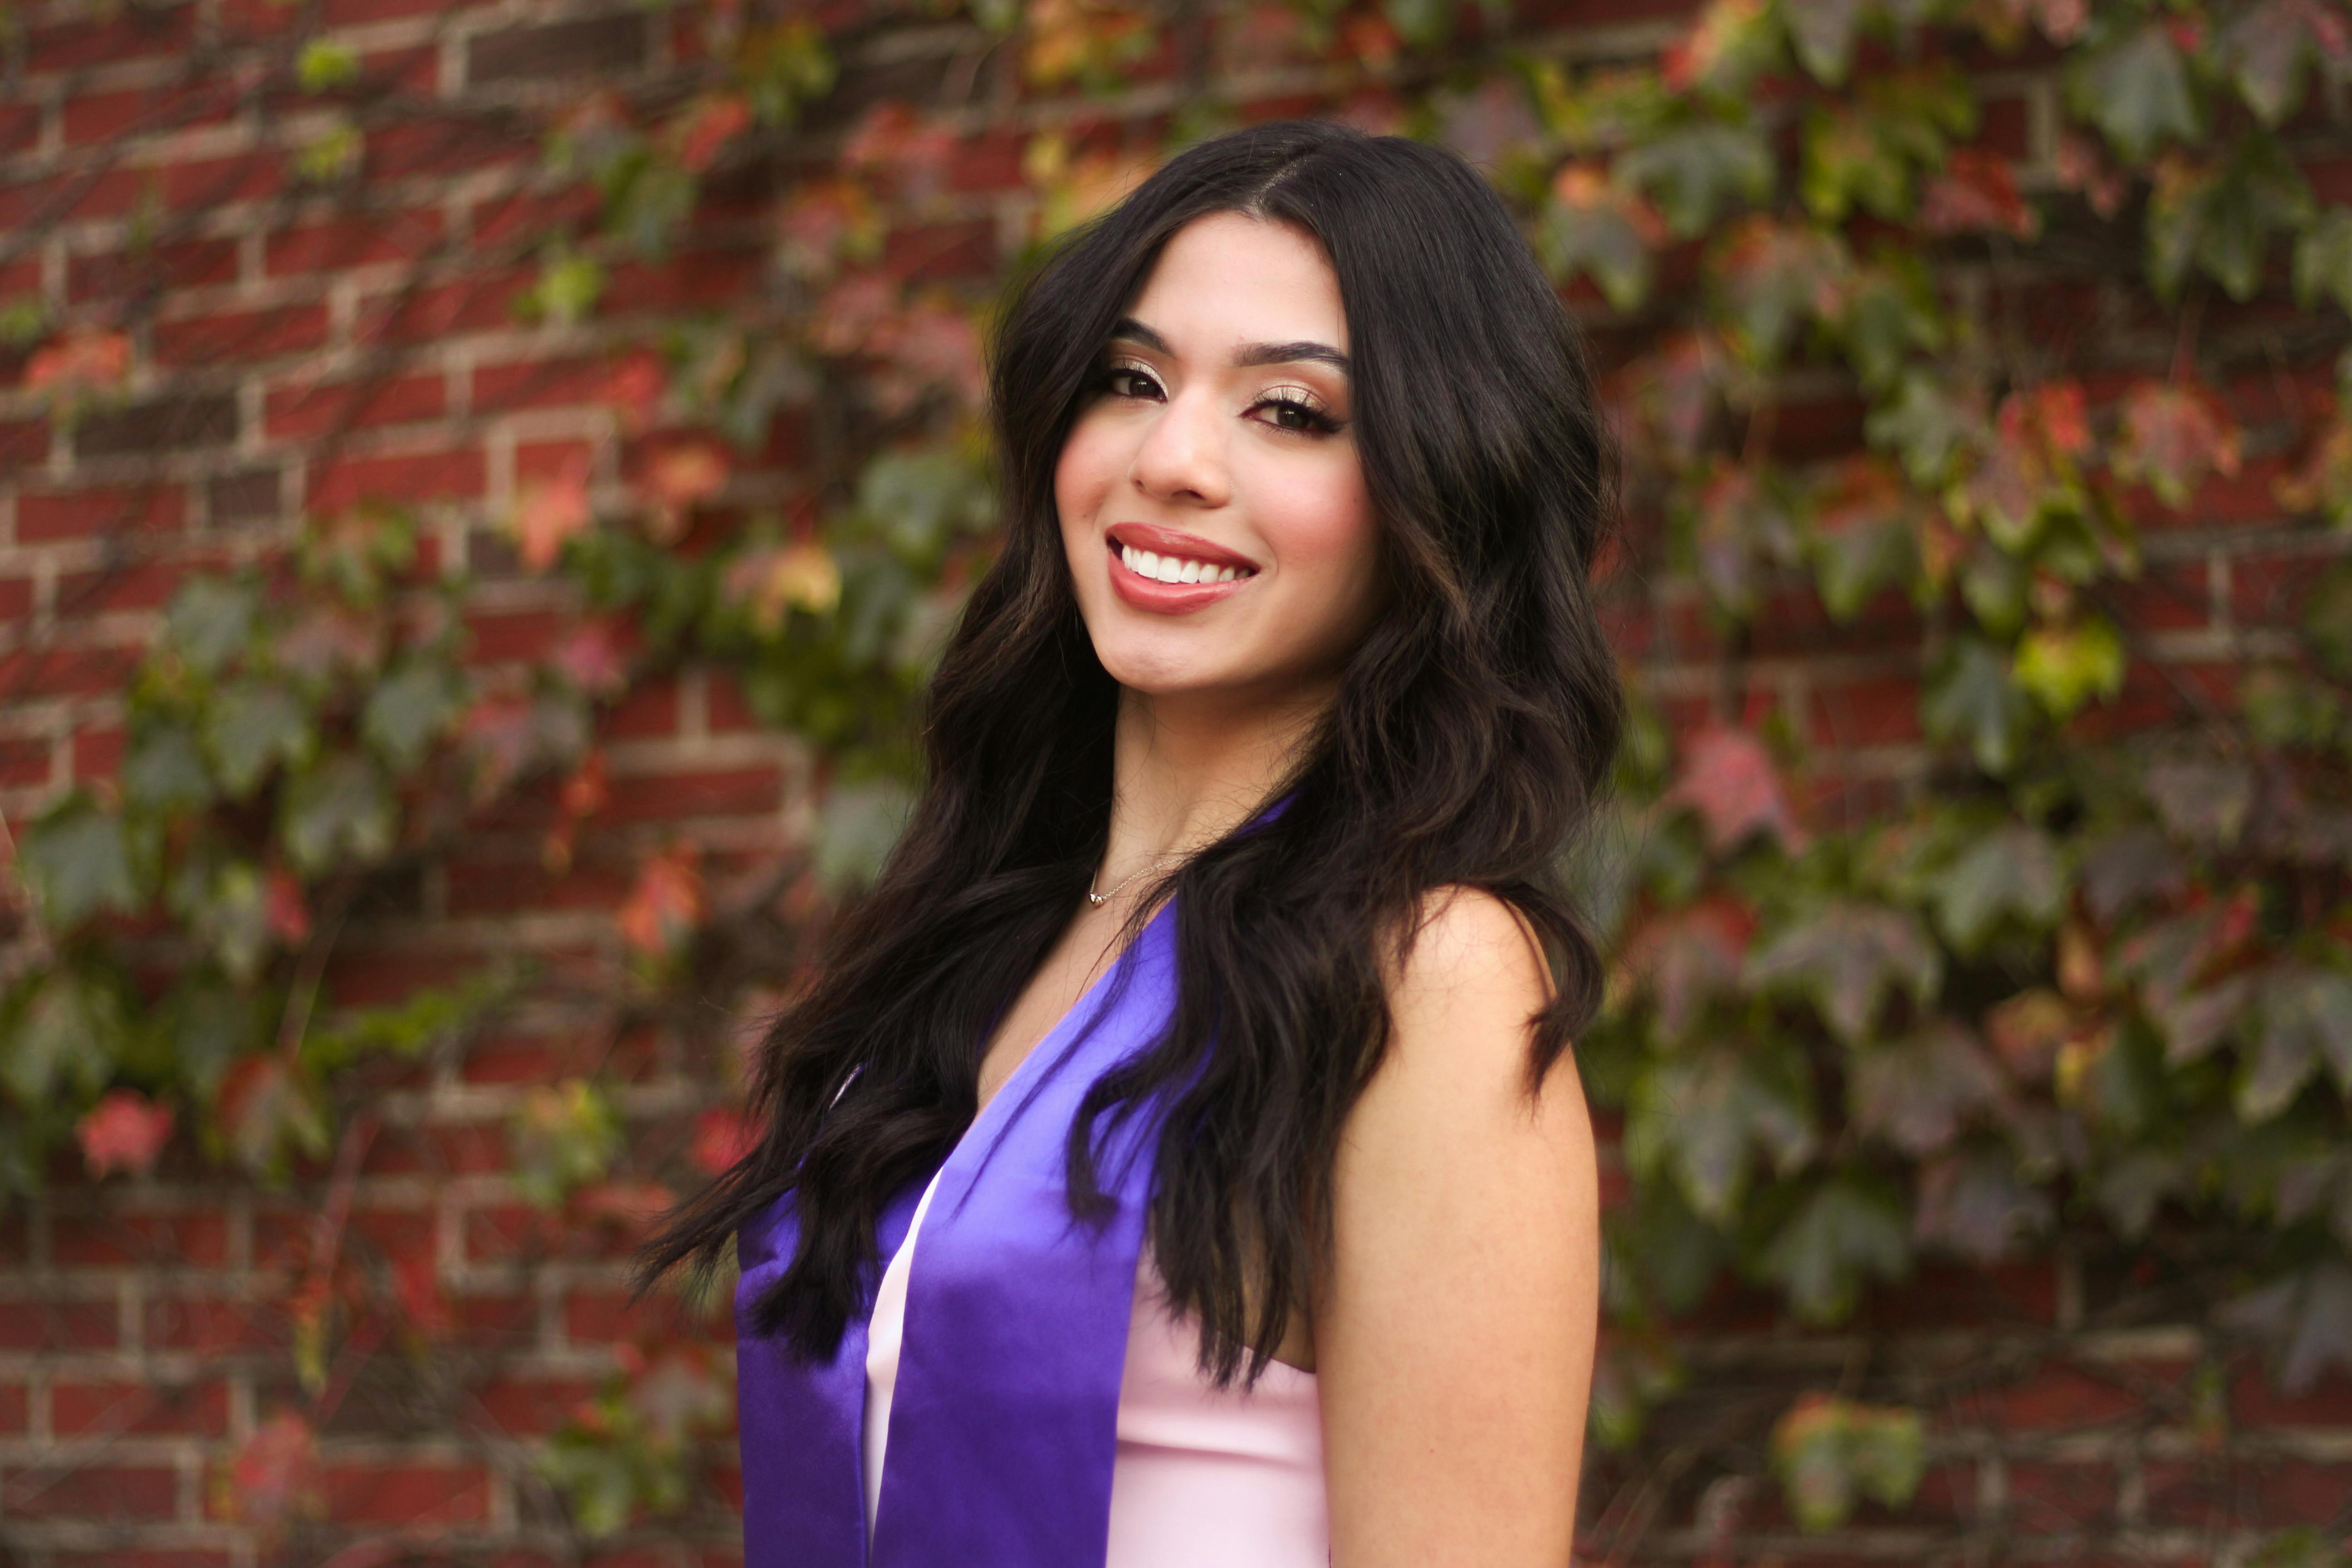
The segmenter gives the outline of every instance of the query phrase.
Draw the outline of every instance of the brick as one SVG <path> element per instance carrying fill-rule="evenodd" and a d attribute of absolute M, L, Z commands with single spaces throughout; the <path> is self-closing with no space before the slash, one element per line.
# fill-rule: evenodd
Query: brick
<path fill-rule="evenodd" d="M 194 39 L 196 7 L 193 3 L 131 6 L 68 16 L 43 26 L 26 27 L 24 37 L 25 70 L 35 75 L 147 58 L 167 58 L 184 55 Z"/>
<path fill-rule="evenodd" d="M 169 1468 L 96 1463 L 79 1468 L 67 1465 L 9 1467 L 0 1486 L 9 1514 L 16 1518 L 119 1523 L 168 1521 L 176 1516 L 179 1486 L 176 1471 Z"/>
<path fill-rule="evenodd" d="M 142 1325 L 143 1341 L 151 1349 L 185 1351 L 216 1354 L 236 1352 L 281 1350 L 290 1344 L 289 1329 L 283 1308 L 274 1302 L 202 1296 L 161 1296 L 145 1302 Z"/>
<path fill-rule="evenodd" d="M 209 523 L 215 528 L 232 527 L 245 523 L 276 520 L 283 511 L 284 475 L 277 468 L 256 468 L 216 476 L 206 482 L 206 504 Z"/>
<path fill-rule="evenodd" d="M 507 331 L 518 325 L 517 303 L 537 282 L 536 273 L 525 269 L 511 268 L 469 275 L 462 281 L 362 295 L 352 329 L 357 342 L 421 346 L 465 333 Z"/>
<path fill-rule="evenodd" d="M 2112 1468 L 2102 1462 L 2069 1463 L 2012 1460 L 2009 1463 L 2007 1521 L 2011 1531 L 2031 1534 L 2062 1534 L 2099 1530 L 2113 1524 L 2117 1488 Z"/>
<path fill-rule="evenodd" d="M 89 1213 L 66 1208 L 53 1217 L 50 1246 L 53 1263 L 64 1268 L 218 1268 L 226 1265 L 230 1254 L 226 1215 L 212 1208 L 169 1214 Z"/>
<path fill-rule="evenodd" d="M 172 395 L 86 416 L 75 426 L 71 441 L 76 456 L 85 460 L 215 447 L 232 443 L 237 436 L 238 414 L 235 394 L 219 392 Z"/>
<path fill-rule="evenodd" d="M 671 677 L 653 676 L 636 682 L 602 714 L 599 724 L 600 733 L 613 740 L 664 738 L 677 734 L 680 721 L 680 699 L 677 681 Z"/>
<path fill-rule="evenodd" d="M 535 237 L 551 232 L 562 232 L 593 219 L 601 209 L 601 197 L 593 188 L 574 187 L 555 192 L 524 191 L 497 194 L 475 204 L 469 210 L 469 225 L 477 248 L 492 254 L 514 247 L 527 247 Z"/>
<path fill-rule="evenodd" d="M 135 487 L 101 487 L 76 489 L 26 489 L 17 496 L 16 540 L 21 545 L 131 533 L 167 533 L 179 531 L 184 524 L 185 493 L 182 488 L 169 483 Z"/>
<path fill-rule="evenodd" d="M 429 257 L 445 244 L 448 228 L 441 213 L 428 208 L 405 208 L 396 212 L 296 225 L 270 234 L 264 245 L 264 269 L 271 278 L 312 272 L 333 272 L 382 264 L 412 264 Z"/>
<path fill-rule="evenodd" d="M 325 1470 L 324 1484 L 330 1517 L 349 1525 L 381 1524 L 411 1528 L 438 1524 L 478 1522 L 488 1517 L 489 1484 L 487 1471 L 478 1467 L 416 1462 L 404 1464 L 330 1465 Z"/>
<path fill-rule="evenodd" d="M 577 1407 L 594 1394 L 597 1384 L 584 1378 L 536 1377 L 520 1373 L 508 1373 L 497 1376 L 475 1392 L 474 1399 L 485 1415 L 508 1435 L 521 1437 L 548 1435 L 567 1423 Z"/>
<path fill-rule="evenodd" d="M 484 415 L 537 408 L 595 405 L 603 401 L 608 369 L 599 361 L 576 358 L 560 358 L 542 361 L 520 361 L 482 365 L 476 368 L 472 381 L 472 405 L 477 414 Z"/>
<path fill-rule="evenodd" d="M 605 16 L 519 26 L 481 33 L 467 41 L 467 80 L 476 85 L 562 79 L 583 74 L 604 74 L 629 70 L 646 62 L 649 40 L 648 21 L 642 14 L 618 13 Z"/>
<path fill-rule="evenodd" d="M 441 419 L 447 414 L 446 380 L 436 374 L 312 384 L 295 384 L 271 388 L 265 397 L 264 433 L 271 440 L 316 441 L 352 430 Z"/>
<path fill-rule="evenodd" d="M 47 740 L 36 737 L 0 737 L 0 783 L 11 786 L 40 786 L 49 784 L 53 776 L 53 747 Z"/>
<path fill-rule="evenodd" d="M 61 107 L 61 128 L 65 142 L 71 147 L 137 135 L 156 136 L 187 129 L 227 124 L 235 114 L 235 95 L 212 85 L 173 82 L 125 90 L 78 94 L 66 99 Z"/>
<path fill-rule="evenodd" d="M 625 901 L 634 879 L 634 868 L 621 866 L 591 866 L 576 861 L 570 870 L 558 876 L 532 858 L 469 853 L 445 862 L 446 908 L 452 919 L 557 910 L 613 910 Z"/>
<path fill-rule="evenodd" d="M 160 364 L 197 367 L 224 363 L 266 361 L 317 350 L 328 342 L 330 331 L 327 307 L 322 302 L 221 313 L 160 322 L 152 330 L 156 359 Z"/>
<path fill-rule="evenodd" d="M 121 729 L 110 727 L 79 730 L 72 737 L 70 760 L 71 776 L 76 782 L 118 777 L 126 738 Z"/>
<path fill-rule="evenodd" d="M 15 700 L 62 697 L 94 697 L 118 694 L 145 655 L 142 647 L 74 647 L 51 645 L 0 654 L 0 689 Z"/>
<path fill-rule="evenodd" d="M 135 251 L 109 251 L 68 257 L 67 274 L 68 299 L 77 303 L 101 299 L 112 299 L 160 289 L 167 291 L 227 286 L 236 282 L 240 262 L 237 243 L 227 239 L 194 239 L 161 242 Z"/>
<path fill-rule="evenodd" d="M 782 776 L 779 768 L 772 766 L 615 777 L 609 781 L 609 797 L 604 816 L 613 821 L 646 820 L 677 816 L 765 814 L 780 809 L 782 800 Z"/>
<path fill-rule="evenodd" d="M 2068 1431 L 2124 1421 L 2144 1412 L 2146 1396 L 2120 1376 L 2053 1363 L 2039 1367 L 2021 1382 L 1991 1391 L 1966 1402 L 1987 1423 L 2003 1431 Z M 2134 1368 L 2133 1376 L 2143 1376 L 2142 1369 Z"/>
<path fill-rule="evenodd" d="M 487 489 L 487 466 L 479 450 L 334 458 L 313 474 L 309 505 L 315 510 L 331 511 L 362 502 L 377 500 L 404 504 L 479 500 Z"/>
<path fill-rule="evenodd" d="M 28 1389 L 21 1384 L 0 1383 L 0 1434 L 21 1435 L 28 1431 L 30 1401 Z"/>
<path fill-rule="evenodd" d="M 72 618 L 100 614 L 157 610 L 164 607 L 190 572 L 226 566 L 223 559 L 189 557 L 172 561 L 148 561 L 86 572 L 62 574 L 58 581 L 57 611 L 61 617 Z"/>
<path fill-rule="evenodd" d="M 118 1435 L 225 1436 L 228 1426 L 228 1391 L 226 1383 L 211 1382 L 176 1387 L 141 1383 L 89 1383 L 58 1381 L 51 1387 L 51 1429 L 60 1437 L 113 1436 Z"/>

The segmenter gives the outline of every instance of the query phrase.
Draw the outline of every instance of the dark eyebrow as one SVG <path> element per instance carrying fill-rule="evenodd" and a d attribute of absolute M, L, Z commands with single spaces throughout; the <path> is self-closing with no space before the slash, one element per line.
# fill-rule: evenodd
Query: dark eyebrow
<path fill-rule="evenodd" d="M 1328 345 L 1310 340 L 1280 343 L 1262 342 L 1241 345 L 1232 360 L 1236 369 L 1299 363 L 1322 363 L 1346 376 L 1351 373 L 1349 356 Z M 1113 326 L 1111 337 L 1129 339 L 1161 354 L 1174 353 L 1162 336 L 1132 317 L 1121 317 Z"/>

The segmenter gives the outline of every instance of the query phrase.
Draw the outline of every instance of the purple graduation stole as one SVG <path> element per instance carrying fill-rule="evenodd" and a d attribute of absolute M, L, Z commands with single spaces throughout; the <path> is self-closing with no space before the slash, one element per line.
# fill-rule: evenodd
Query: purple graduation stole
<path fill-rule="evenodd" d="M 1118 1408 L 1151 1168 L 1147 1143 L 1155 1119 L 1136 1115 L 1097 1144 L 1099 1184 L 1117 1207 L 1099 1230 L 1076 1222 L 1067 1211 L 1064 1142 L 1082 1094 L 1107 1069 L 1158 1037 L 1175 1004 L 1174 901 L 1171 900 L 1013 1073 L 944 1162 L 913 1260 L 872 1553 L 873 1568 L 1102 1568 L 1107 1551 Z M 830 1363 L 803 1366 L 779 1340 L 758 1338 L 748 1326 L 751 1306 L 789 1265 L 797 1234 L 790 1193 L 738 1238 L 741 1271 L 735 1296 L 746 1568 L 867 1568 L 861 1476 L 867 1321 L 855 1312 Z M 892 1198 L 878 1223 L 884 1258 L 902 1245 L 923 1185 L 918 1182 Z"/>

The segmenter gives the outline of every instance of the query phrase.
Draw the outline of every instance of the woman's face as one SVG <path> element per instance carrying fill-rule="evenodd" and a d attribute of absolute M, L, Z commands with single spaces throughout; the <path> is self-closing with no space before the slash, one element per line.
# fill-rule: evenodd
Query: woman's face
<path fill-rule="evenodd" d="M 1359 459 L 1347 363 L 1349 339 L 1337 280 L 1317 243 L 1290 226 L 1222 212 L 1196 219 L 1170 238 L 1143 289 L 1104 348 L 1099 376 L 1071 428 L 1055 468 L 1055 494 L 1066 554 L 1093 645 L 1106 669 L 1126 688 L 1153 696 L 1218 695 L 1272 701 L 1314 694 L 1335 677 L 1379 609 L 1379 540 Z"/>

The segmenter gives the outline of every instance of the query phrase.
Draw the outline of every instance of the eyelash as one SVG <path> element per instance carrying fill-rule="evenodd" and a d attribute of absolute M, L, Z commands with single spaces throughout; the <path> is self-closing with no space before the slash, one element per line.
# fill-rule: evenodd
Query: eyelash
<path fill-rule="evenodd" d="M 1289 433 L 1307 435 L 1329 435 L 1337 432 L 1340 424 L 1314 405 L 1299 397 L 1266 395 L 1252 405 L 1253 409 L 1268 406 L 1295 411 L 1307 422 L 1305 426 L 1275 426 Z M 1102 367 L 1097 377 L 1097 387 L 1115 396 L 1133 395 L 1118 392 L 1115 384 L 1119 376 L 1135 376 L 1157 384 L 1151 373 L 1140 366 L 1128 363 L 1114 363 Z"/>

